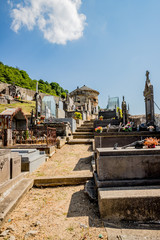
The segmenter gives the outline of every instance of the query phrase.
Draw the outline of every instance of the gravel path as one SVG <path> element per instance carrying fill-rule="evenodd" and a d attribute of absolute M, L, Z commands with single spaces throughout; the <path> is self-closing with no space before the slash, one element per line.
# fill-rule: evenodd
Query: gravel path
<path fill-rule="evenodd" d="M 2 226 L 1 231 L 9 229 L 8 235 L 5 237 L 0 237 L 0 239 L 18 239 L 51 240 L 94 240 L 103 239 L 107 240 L 107 233 L 99 217 L 99 213 L 97 203 L 90 202 L 90 201 L 84 192 L 84 185 L 78 185 L 80 186 L 75 186 L 52 188 L 44 188 L 40 189 L 36 188 L 32 188 L 23 198 L 19 204 L 6 220 Z M 92 152 L 91 151 L 91 147 L 87 145 L 66 145 L 61 149 L 57 150 L 56 154 L 47 162 L 44 164 L 36 171 L 29 176 L 33 178 L 44 176 L 63 176 L 72 175 L 81 176 L 91 174 L 91 169 L 90 164 Z M 13 236 L 16 238 L 9 238 Z"/>
<path fill-rule="evenodd" d="M 78 145 L 68 145 L 66 144 L 63 148 L 59 149 L 56 150 L 56 154 L 53 155 L 51 159 L 50 159 L 46 162 L 36 171 L 29 177 L 31 177 L 36 178 L 34 177 L 53 176 L 70 176 L 68 175 L 79 176 L 90 175 L 92 174 L 91 169 L 91 158 L 92 154 L 90 145 L 86 145 L 82 144 Z"/>

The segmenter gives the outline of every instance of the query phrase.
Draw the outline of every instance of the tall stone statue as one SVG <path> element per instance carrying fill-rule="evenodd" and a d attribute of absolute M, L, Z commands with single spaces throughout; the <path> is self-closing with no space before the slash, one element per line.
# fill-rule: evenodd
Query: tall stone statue
<path fill-rule="evenodd" d="M 36 87 L 36 92 L 35 96 L 36 104 L 36 120 L 38 117 L 39 116 L 41 115 L 42 101 L 41 97 L 38 90 L 38 82 L 37 80 Z"/>
<path fill-rule="evenodd" d="M 124 97 L 123 95 L 122 107 L 123 121 L 124 126 L 127 122 L 127 107 L 126 102 L 124 98 Z"/>
<path fill-rule="evenodd" d="M 153 85 L 151 85 L 149 77 L 149 71 L 146 71 L 146 77 L 145 88 L 143 94 L 145 98 L 145 104 L 146 120 L 146 124 L 154 125 L 155 121 L 154 110 L 154 98 L 153 89 Z"/>

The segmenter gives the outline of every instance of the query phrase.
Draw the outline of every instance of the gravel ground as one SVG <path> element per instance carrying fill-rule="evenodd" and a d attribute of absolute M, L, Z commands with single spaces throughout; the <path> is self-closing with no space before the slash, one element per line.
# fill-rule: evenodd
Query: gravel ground
<path fill-rule="evenodd" d="M 73 239 L 78 240 L 94 240 L 102 238 L 107 240 L 107 235 L 99 216 L 98 208 L 96 203 L 90 202 L 88 198 L 84 193 L 84 186 L 80 186 L 68 187 L 50 188 L 46 188 L 42 189 L 34 188 L 29 191 L 24 197 L 20 203 L 16 208 L 10 215 L 6 220 L 3 225 L 1 230 L 3 231 L 10 227 L 12 229 L 9 233 L 6 238 L 0 238 L 1 239 L 9 239 L 9 236 L 13 235 L 16 239 L 53 240 L 69 240 Z M 26 235 L 29 231 L 33 231 L 34 236 Z"/>
<path fill-rule="evenodd" d="M 79 240 L 86 240 L 107 239 L 107 233 L 99 217 L 99 213 L 97 203 L 90 202 L 90 201 L 84 192 L 84 185 L 77 186 L 52 188 L 41 188 L 43 189 L 33 188 L 26 194 L 18 205 L 8 217 L 2 226 L 1 231 L 9 230 L 8 234 L 4 237 L 0 237 L 0 239 L 11 240 L 31 239 L 38 240 L 72 240 L 70 239 Z M 65 145 L 62 149 L 58 149 L 51 159 L 45 163 L 36 171 L 28 176 L 34 178 L 44 176 L 70 176 L 68 175 L 78 176 L 91 175 L 91 156 L 92 154 L 90 145 Z"/>
<path fill-rule="evenodd" d="M 70 145 L 66 144 L 63 148 L 59 149 L 56 150 L 56 154 L 53 155 L 51 159 L 50 159 L 46 162 L 36 171 L 32 174 L 29 176 L 34 178 L 36 177 L 53 176 L 68 176 L 70 175 L 77 176 L 91 175 L 91 158 L 92 154 L 90 145 L 81 144 L 77 145 Z"/>

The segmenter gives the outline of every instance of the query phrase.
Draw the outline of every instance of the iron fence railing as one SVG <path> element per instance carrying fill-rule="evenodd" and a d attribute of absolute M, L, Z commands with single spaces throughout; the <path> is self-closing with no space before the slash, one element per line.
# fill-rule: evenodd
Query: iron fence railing
<path fill-rule="evenodd" d="M 56 143 L 56 128 L 49 128 L 51 127 L 43 128 L 36 128 L 36 127 L 30 130 L 13 130 L 12 133 L 13 144 L 40 144 L 51 145 L 55 145 Z"/>

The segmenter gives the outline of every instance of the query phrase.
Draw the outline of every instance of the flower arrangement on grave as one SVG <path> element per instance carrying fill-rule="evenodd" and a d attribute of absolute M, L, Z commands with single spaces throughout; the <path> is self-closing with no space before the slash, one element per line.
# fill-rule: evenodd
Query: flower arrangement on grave
<path fill-rule="evenodd" d="M 128 131 L 132 131 L 132 126 L 131 122 L 128 122 L 123 128 L 123 130 L 127 132 Z"/>
<path fill-rule="evenodd" d="M 74 115 L 74 119 L 82 119 L 82 114 L 79 112 L 75 112 Z"/>
<path fill-rule="evenodd" d="M 43 120 L 45 119 L 45 115 L 41 115 L 40 119 Z"/>
<path fill-rule="evenodd" d="M 149 131 L 153 131 L 154 130 L 154 126 L 149 126 L 147 128 Z"/>
<path fill-rule="evenodd" d="M 40 118 L 39 122 L 40 120 L 40 124 L 44 123 L 45 117 L 46 116 L 42 115 L 41 114 Z"/>
<path fill-rule="evenodd" d="M 21 100 L 20 96 L 15 96 L 14 99 Z"/>
<path fill-rule="evenodd" d="M 146 146 L 149 148 L 156 148 L 154 147 L 158 145 L 158 140 L 156 138 L 148 137 L 150 138 L 146 138 L 144 144 Z"/>
<path fill-rule="evenodd" d="M 103 129 L 100 125 L 99 127 L 95 128 L 95 132 L 100 133 L 102 133 Z"/>
<path fill-rule="evenodd" d="M 119 118 L 123 118 L 123 117 L 122 108 L 121 110 L 118 106 L 117 108 L 118 116 Z"/>

